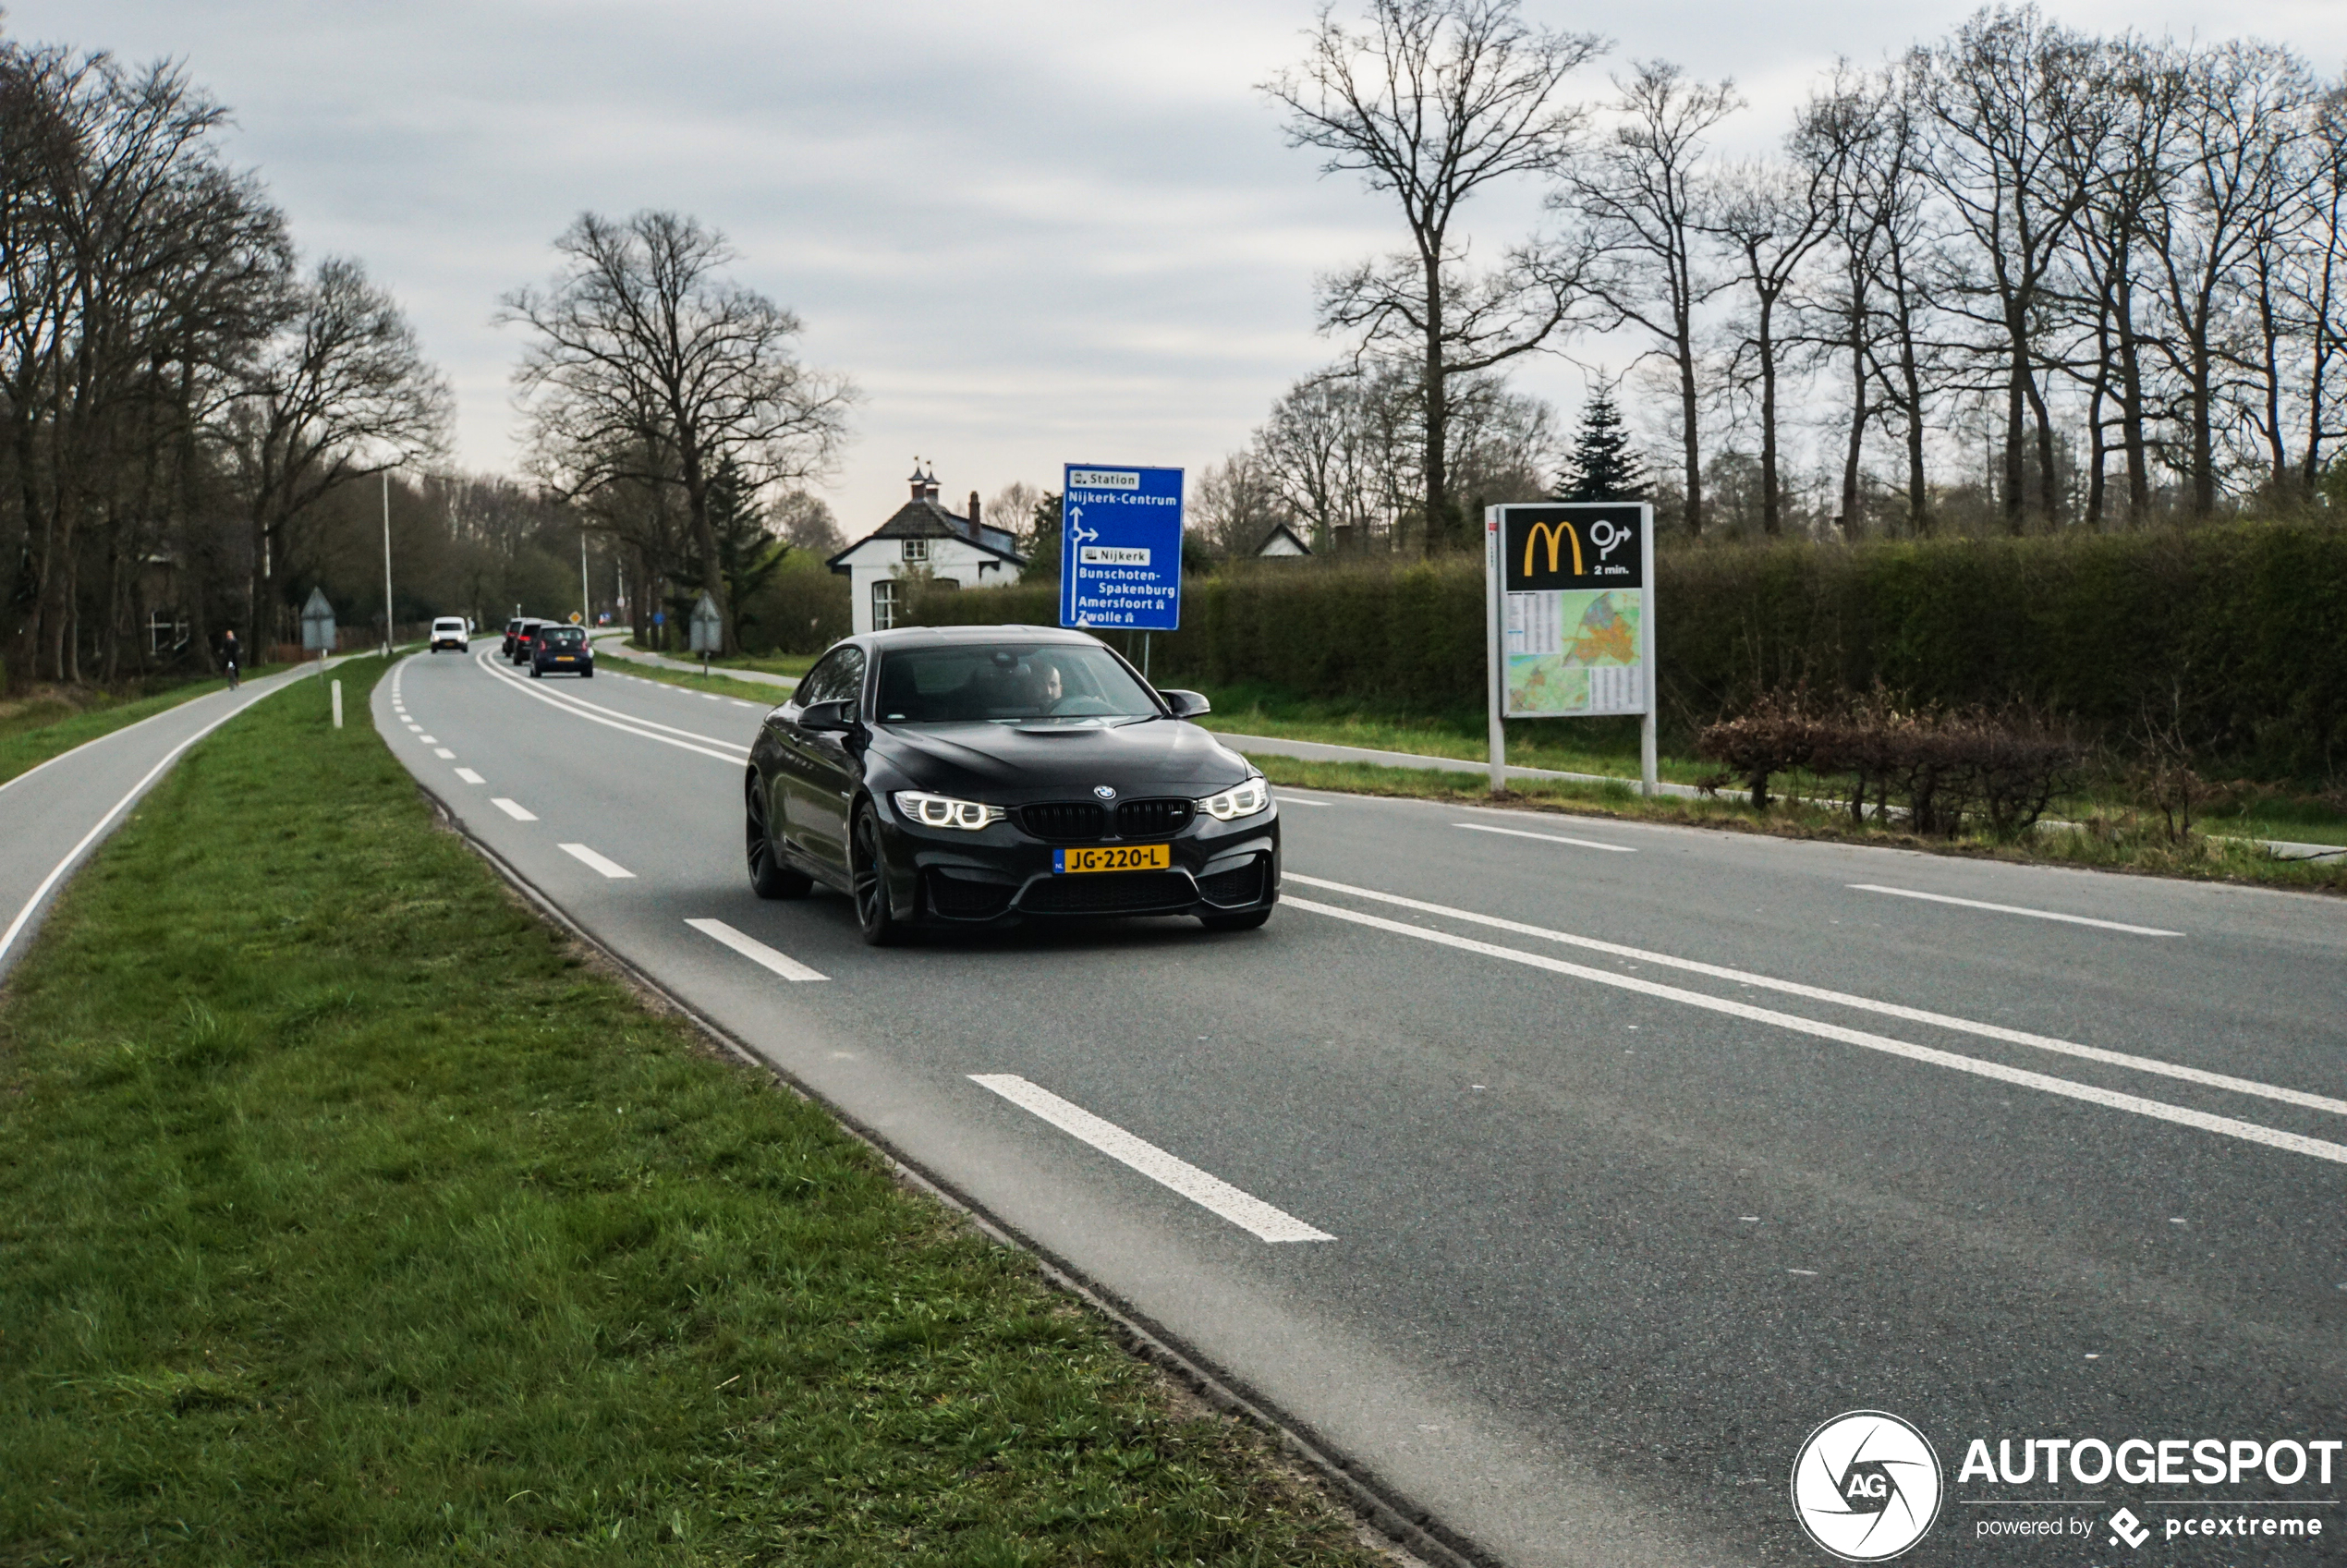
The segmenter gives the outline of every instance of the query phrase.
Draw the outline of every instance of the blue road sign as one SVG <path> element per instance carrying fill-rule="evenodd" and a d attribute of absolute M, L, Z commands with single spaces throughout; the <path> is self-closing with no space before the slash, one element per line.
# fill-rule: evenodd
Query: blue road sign
<path fill-rule="evenodd" d="M 1174 631 L 1179 624 L 1183 522 L 1183 469 L 1068 464 L 1064 475 L 1061 605 L 1060 622 L 1064 626 Z"/>

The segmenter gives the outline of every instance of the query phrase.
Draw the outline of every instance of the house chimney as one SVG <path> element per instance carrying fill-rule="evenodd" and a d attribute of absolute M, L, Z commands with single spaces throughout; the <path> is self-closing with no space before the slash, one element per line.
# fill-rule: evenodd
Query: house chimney
<path fill-rule="evenodd" d="M 969 493 L 967 512 L 967 518 L 974 532 L 980 525 L 980 502 L 979 492 L 974 490 Z"/>
<path fill-rule="evenodd" d="M 915 469 L 909 478 L 911 499 L 918 501 L 923 497 L 924 476 L 920 465 L 919 459 L 916 458 Z"/>
<path fill-rule="evenodd" d="M 940 488 L 934 474 L 932 470 L 922 475 L 919 493 L 921 498 L 932 502 L 938 499 L 940 492 Z"/>

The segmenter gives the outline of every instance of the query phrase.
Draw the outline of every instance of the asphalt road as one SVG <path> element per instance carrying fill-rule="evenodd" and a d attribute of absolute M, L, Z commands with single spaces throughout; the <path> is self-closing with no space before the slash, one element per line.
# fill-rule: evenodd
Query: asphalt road
<path fill-rule="evenodd" d="M 0 784 L 0 976 L 4 976 L 24 952 L 63 883 L 188 746 L 252 704 L 293 683 L 312 679 L 318 673 L 308 667 L 244 682 L 237 690 L 208 693 L 79 746 Z M 353 711 L 345 722 L 363 722 Z"/>
<path fill-rule="evenodd" d="M 2120 1485 L 1958 1476 L 1971 1441 L 2049 1440 L 2347 1440 L 2347 906 L 2308 896 L 1549 816 L 1283 791 L 1287 902 L 1260 932 L 1217 935 L 1169 919 L 867 950 L 843 897 L 761 904 L 740 869 L 740 782 L 760 708 L 628 677 L 531 681 L 488 655 L 413 657 L 376 688 L 375 721 L 421 784 L 568 916 L 903 1155 L 1115 1298 L 1461 1542 L 1512 1564 L 1824 1562 L 1794 1520 L 1787 1477 L 1810 1429 L 1856 1407 L 1896 1413 L 1927 1435 L 1944 1469 L 1945 1505 L 1908 1562 L 2337 1562 L 2347 1527 L 2347 1454 L 2330 1453 L 2331 1482 Z M 2223 1514 L 2324 1521 L 2320 1540 L 2164 1538 L 2165 1524 Z M 2069 1539 L 1983 1533 L 2049 1517 L 2093 1522 Z M 2156 1532 L 2135 1551 L 2104 1523 L 2122 1504 Z"/>

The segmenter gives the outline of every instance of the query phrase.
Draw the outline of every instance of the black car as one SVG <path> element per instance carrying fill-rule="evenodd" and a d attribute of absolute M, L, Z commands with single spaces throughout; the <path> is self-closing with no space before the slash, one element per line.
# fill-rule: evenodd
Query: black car
<path fill-rule="evenodd" d="M 593 653 L 584 627 L 549 623 L 541 626 L 529 638 L 529 662 L 532 677 L 541 677 L 550 673 L 573 673 L 590 678 L 594 673 Z"/>
<path fill-rule="evenodd" d="M 534 638 L 544 629 L 555 624 L 540 618 L 525 617 L 514 624 L 507 656 L 516 664 L 527 663 L 531 660 Z"/>
<path fill-rule="evenodd" d="M 510 661 L 515 660 L 517 640 L 525 628 L 534 624 L 529 617 L 515 617 L 505 624 L 500 655 Z"/>
<path fill-rule="evenodd" d="M 1266 782 L 1254 767 L 1187 720 L 1209 711 L 1198 693 L 1156 690 L 1113 650 L 1085 633 L 1021 626 L 894 629 L 850 638 L 829 650 L 760 728 L 746 779 L 746 839 L 750 882 L 763 898 L 800 898 L 819 881 L 850 894 L 866 942 L 885 945 L 910 927 L 970 928 L 1039 918 L 1195 915 L 1212 930 L 1244 930 L 1263 924 L 1279 895 L 1279 821 Z"/>

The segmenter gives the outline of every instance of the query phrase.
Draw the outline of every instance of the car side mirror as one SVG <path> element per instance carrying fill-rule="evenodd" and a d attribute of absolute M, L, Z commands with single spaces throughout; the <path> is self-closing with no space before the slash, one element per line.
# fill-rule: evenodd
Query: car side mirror
<path fill-rule="evenodd" d="M 852 701 L 840 699 L 809 704 L 801 710 L 798 721 L 799 727 L 811 733 L 850 734 L 857 727 Z"/>
<path fill-rule="evenodd" d="M 1204 715 L 1211 711 L 1210 703 L 1205 696 L 1196 691 L 1180 689 L 1164 689 L 1161 694 L 1167 703 L 1174 718 L 1186 720 Z"/>

